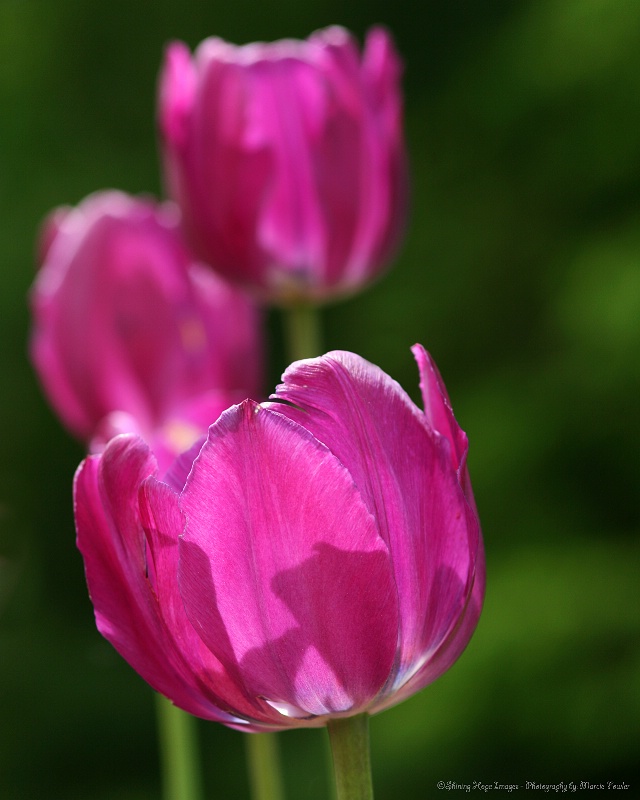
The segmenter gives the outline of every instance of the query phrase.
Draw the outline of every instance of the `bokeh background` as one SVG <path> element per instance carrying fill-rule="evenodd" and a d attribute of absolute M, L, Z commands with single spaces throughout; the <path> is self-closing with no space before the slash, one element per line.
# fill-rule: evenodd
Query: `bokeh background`
<path fill-rule="evenodd" d="M 161 194 L 154 120 L 155 84 L 164 44 L 177 37 L 192 46 L 211 33 L 239 42 L 297 36 L 339 21 L 361 37 L 372 22 L 391 28 L 406 62 L 406 119 L 412 169 L 412 211 L 406 241 L 390 273 L 363 295 L 325 310 L 325 347 L 352 349 L 385 368 L 418 399 L 417 376 L 408 346 L 420 340 L 437 358 L 457 415 L 471 442 L 470 467 L 487 546 L 488 586 L 484 615 L 468 650 L 451 671 L 423 693 L 372 720 L 374 779 L 379 800 L 436 796 L 436 782 L 623 782 L 638 787 L 640 742 L 640 643 L 638 510 L 640 355 L 640 4 L 635 0 L 351 0 L 186 1 L 0 0 L 0 444 L 0 797 L 10 800 L 151 800 L 160 794 L 153 700 L 149 689 L 96 632 L 74 538 L 70 479 L 83 454 L 49 411 L 25 355 L 29 321 L 25 298 L 34 272 L 34 237 L 46 211 L 105 187 Z M 200 732 L 208 798 L 247 798 L 242 735 L 202 722 Z M 290 800 L 327 797 L 323 731 L 281 734 Z M 269 382 L 273 386 L 284 365 L 280 319 L 269 316 Z"/>

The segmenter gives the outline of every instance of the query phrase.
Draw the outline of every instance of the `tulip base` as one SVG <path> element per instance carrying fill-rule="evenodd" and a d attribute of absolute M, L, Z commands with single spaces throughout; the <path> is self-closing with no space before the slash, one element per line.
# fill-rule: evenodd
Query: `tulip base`
<path fill-rule="evenodd" d="M 363 714 L 355 716 L 333 719 L 327 725 L 333 758 L 336 786 L 336 800 L 373 800 L 373 789 L 371 773 L 369 741 L 369 714 Z"/>

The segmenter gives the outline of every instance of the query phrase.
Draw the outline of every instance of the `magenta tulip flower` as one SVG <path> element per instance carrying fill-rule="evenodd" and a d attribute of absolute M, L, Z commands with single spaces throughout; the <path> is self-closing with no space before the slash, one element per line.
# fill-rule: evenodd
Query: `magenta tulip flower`
<path fill-rule="evenodd" d="M 252 302 L 193 259 L 179 233 L 177 208 L 107 190 L 88 197 L 75 209 L 56 209 L 43 228 L 41 247 L 42 264 L 30 296 L 34 323 L 30 347 L 32 358 L 49 400 L 67 427 L 78 437 L 102 444 L 117 432 L 137 432 L 154 445 L 158 455 L 163 447 L 172 458 L 188 446 L 227 406 L 259 391 L 261 356 L 258 316 Z"/>
<path fill-rule="evenodd" d="M 152 687 L 190 713 L 247 731 L 319 726 L 337 718 L 376 712 L 395 704 L 434 681 L 460 656 L 478 623 L 485 587 L 483 544 L 466 467 L 467 440 L 455 420 L 440 376 L 425 350 L 415 346 L 425 410 L 416 407 L 399 385 L 381 370 L 354 354 L 339 351 L 291 365 L 269 403 L 243 402 L 228 409 L 210 428 L 208 437 L 175 462 L 166 474 L 159 473 L 153 454 L 142 440 L 132 435 L 115 437 L 101 454 L 88 457 L 77 471 L 74 490 L 77 533 L 99 630 Z"/>
<path fill-rule="evenodd" d="M 159 120 L 168 190 L 182 208 L 185 229 L 196 252 L 225 276 L 251 289 L 263 299 L 280 303 L 329 298 L 355 292 L 379 273 L 388 263 L 403 230 L 406 212 L 406 172 L 399 59 L 388 32 L 376 27 L 368 33 L 362 56 L 352 36 L 343 28 L 333 27 L 314 33 L 305 41 L 291 40 L 236 46 L 214 37 L 201 42 L 193 58 L 182 42 L 169 45 L 160 79 Z"/>

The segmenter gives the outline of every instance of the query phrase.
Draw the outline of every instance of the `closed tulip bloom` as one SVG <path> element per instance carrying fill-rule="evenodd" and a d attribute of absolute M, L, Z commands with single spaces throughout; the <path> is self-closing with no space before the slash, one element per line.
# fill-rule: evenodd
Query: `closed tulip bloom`
<path fill-rule="evenodd" d="M 185 228 L 196 252 L 225 276 L 253 290 L 261 298 L 278 303 L 322 300 L 355 292 L 379 273 L 388 263 L 403 230 L 406 213 L 406 172 L 399 59 L 388 32 L 376 27 L 368 33 L 362 54 L 350 33 L 337 26 L 313 33 L 306 41 L 290 40 L 236 46 L 214 37 L 201 42 L 193 57 L 182 42 L 169 45 L 160 78 L 159 119 L 167 187 L 182 209 Z"/>
<path fill-rule="evenodd" d="M 163 442 L 174 455 L 191 443 L 228 405 L 254 393 L 259 389 L 261 352 L 257 314 L 252 302 L 193 259 L 179 233 L 177 208 L 107 190 L 88 197 L 76 208 L 55 210 L 46 222 L 41 237 L 41 266 L 31 293 L 33 325 L 30 347 L 32 359 L 51 404 L 70 431 L 83 440 L 104 441 L 121 431 L 137 431 L 159 448 Z"/>
<path fill-rule="evenodd" d="M 152 451 L 136 436 L 119 436 L 80 466 L 75 481 L 75 511 L 78 539 L 99 630 L 152 687 L 189 712 L 246 731 L 325 725 L 330 718 L 380 711 L 417 692 L 447 670 L 462 652 L 478 623 L 485 587 L 483 544 L 466 468 L 467 441 L 453 416 L 443 384 L 427 353 L 418 345 L 414 349 L 420 371 L 424 411 L 415 406 L 399 385 L 382 371 L 353 353 L 333 352 L 319 358 L 296 362 L 287 370 L 271 402 L 259 405 L 249 399 L 226 410 L 209 430 L 208 437 L 174 463 L 166 474 L 159 474 Z"/>

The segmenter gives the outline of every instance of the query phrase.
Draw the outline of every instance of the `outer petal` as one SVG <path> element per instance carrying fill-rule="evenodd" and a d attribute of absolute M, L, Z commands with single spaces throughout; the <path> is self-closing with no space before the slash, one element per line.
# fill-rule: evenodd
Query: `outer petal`
<path fill-rule="evenodd" d="M 219 709 L 201 692 L 190 667 L 180 650 L 180 631 L 168 629 L 163 617 L 164 609 L 159 602 L 152 564 L 148 562 L 145 535 L 140 519 L 138 495 L 141 482 L 156 470 L 155 462 L 146 445 L 136 436 L 119 436 L 110 443 L 102 456 L 91 456 L 82 463 L 75 477 L 74 500 L 78 546 L 84 558 L 86 577 L 99 631 L 153 688 L 169 697 L 178 705 L 193 714 L 225 722 L 233 722 L 231 717 Z M 167 541 L 161 544 L 177 550 L 179 516 L 174 514 Z M 167 594 L 177 593 L 176 575 L 166 581 L 163 573 L 162 601 L 167 603 Z"/>
<path fill-rule="evenodd" d="M 451 446 L 450 453 L 453 467 L 456 469 L 460 483 L 467 499 L 473 509 L 477 510 L 466 463 L 468 448 L 468 442 L 466 434 L 460 427 L 455 419 L 447 391 L 438 369 L 430 355 L 419 343 L 411 348 L 419 368 L 420 378 L 420 387 L 423 399 L 425 415 L 430 426 L 436 431 L 448 439 Z"/>
<path fill-rule="evenodd" d="M 369 195 L 372 174 L 376 172 L 369 146 L 373 132 L 367 129 L 367 105 L 362 83 L 360 57 L 355 39 L 343 28 L 335 26 L 311 36 L 311 42 L 317 45 L 317 69 L 323 77 L 323 103 L 321 123 L 312 143 L 314 171 L 314 179 L 322 206 L 325 234 L 324 257 L 322 263 L 318 264 L 312 287 L 315 294 L 322 296 L 332 291 L 341 292 L 367 280 L 372 264 L 365 258 L 361 264 L 360 230 L 363 219 L 371 214 L 371 201 L 375 206 L 376 200 Z"/>
<path fill-rule="evenodd" d="M 180 501 L 188 522 L 180 547 L 180 584 L 187 614 L 207 646 L 231 674 L 236 673 L 246 695 L 262 698 L 273 710 L 273 719 L 287 726 L 296 717 L 300 724 L 323 724 L 324 714 L 355 713 L 370 706 L 388 679 L 396 651 L 398 617 L 394 584 L 388 552 L 348 473 L 324 446 L 302 428 L 279 415 L 248 401 L 222 414 L 196 461 Z"/>
<path fill-rule="evenodd" d="M 192 109 L 196 91 L 197 78 L 188 48 L 181 42 L 172 42 L 167 47 L 165 55 L 165 63 L 159 88 L 160 96 L 160 114 L 159 123 L 161 131 L 166 140 L 171 142 L 174 147 L 179 148 L 183 147 L 188 134 L 188 122 Z"/>
<path fill-rule="evenodd" d="M 446 388 L 435 363 L 428 352 L 419 343 L 411 347 L 420 372 L 420 387 L 423 399 L 425 416 L 431 428 L 447 438 L 451 445 L 452 464 L 457 471 L 461 471 L 465 466 L 468 447 L 467 437 L 458 424 L 454 416 L 450 401 Z"/>
<path fill-rule="evenodd" d="M 209 38 L 200 45 L 191 66 L 196 78 L 196 88 L 185 121 L 185 135 L 179 144 L 164 129 L 163 148 L 165 175 L 170 193 L 180 205 L 183 215 L 183 223 L 192 247 L 203 260 L 213 265 L 228 277 L 234 275 L 236 281 L 253 285 L 260 282 L 264 265 L 256 244 L 255 226 L 263 200 L 262 195 L 264 183 L 270 179 L 272 160 L 264 145 L 247 142 L 247 112 L 246 108 L 247 82 L 244 68 L 226 56 L 227 46 L 218 38 Z M 172 54 L 168 51 L 161 79 L 160 120 L 164 119 L 167 109 L 180 102 L 183 95 L 176 82 L 171 80 Z"/>
<path fill-rule="evenodd" d="M 293 404 L 273 406 L 306 428 L 332 451 L 349 470 L 391 551 L 399 597 L 401 620 L 398 668 L 388 691 L 396 691 L 430 660 L 450 636 L 466 606 L 473 584 L 479 533 L 478 519 L 464 496 L 451 461 L 449 440 L 435 432 L 398 384 L 379 369 L 354 354 L 333 351 L 322 358 L 294 363 L 286 372 L 274 398 Z"/>
<path fill-rule="evenodd" d="M 331 37 L 325 35 L 324 68 L 337 101 L 327 114 L 325 138 L 317 150 L 319 176 L 333 176 L 333 191 L 327 197 L 326 210 L 344 214 L 347 210 L 346 191 L 355 191 L 356 195 L 349 201 L 348 210 L 354 217 L 350 226 L 348 248 L 339 262 L 334 249 L 329 264 L 328 283 L 334 291 L 345 292 L 351 291 L 378 273 L 389 259 L 398 242 L 405 224 L 407 201 L 407 171 L 402 129 L 402 96 L 400 88 L 401 67 L 390 36 L 384 29 L 374 28 L 369 32 L 361 59 L 354 41 L 343 29 L 333 28 Z M 336 233 L 344 229 L 345 222 L 334 220 L 331 229 L 331 245 Z M 355 134 L 357 140 L 349 142 L 343 136 L 348 132 Z M 331 177 L 320 177 L 321 185 L 331 181 Z"/>
<path fill-rule="evenodd" d="M 417 673 L 395 691 L 386 694 L 371 712 L 376 713 L 397 704 L 419 691 L 442 675 L 453 665 L 463 652 L 470 640 L 477 626 L 482 609 L 484 599 L 486 582 L 486 569 L 484 547 L 480 538 L 476 560 L 473 587 L 464 611 L 447 639 L 443 641 L 439 648 Z"/>
<path fill-rule="evenodd" d="M 230 675 L 205 645 L 188 620 L 178 586 L 178 540 L 174 533 L 183 528 L 184 520 L 178 504 L 178 496 L 166 485 L 149 476 L 142 484 L 139 498 L 141 519 L 148 543 L 147 573 L 162 615 L 162 620 L 179 651 L 178 658 L 184 661 L 184 669 L 188 674 L 188 682 L 201 697 L 200 701 L 208 712 L 206 716 L 211 717 L 210 704 L 229 713 L 219 712 L 215 718 L 243 730 L 270 729 L 269 716 L 262 711 L 261 704 L 243 694 L 235 674 Z"/>

